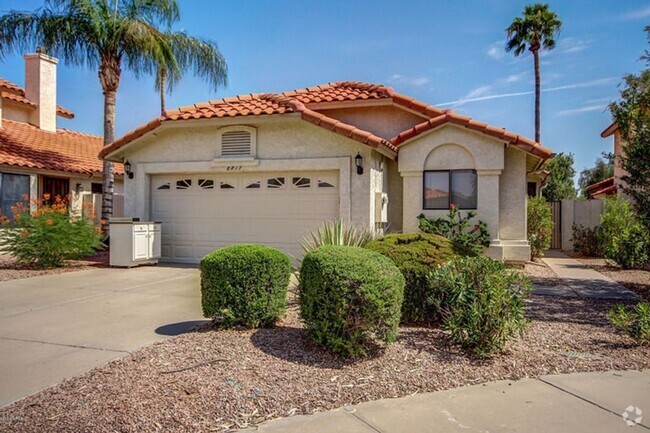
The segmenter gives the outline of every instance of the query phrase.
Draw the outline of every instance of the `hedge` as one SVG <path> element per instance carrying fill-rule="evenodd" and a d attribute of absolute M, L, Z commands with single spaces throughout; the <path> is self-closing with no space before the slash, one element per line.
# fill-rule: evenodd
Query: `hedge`
<path fill-rule="evenodd" d="M 402 323 L 419 324 L 429 323 L 432 319 L 434 307 L 430 301 L 431 290 L 427 278 L 430 271 L 460 256 L 454 250 L 452 242 L 442 236 L 430 234 L 393 234 L 371 242 L 365 247 L 388 257 L 395 263 L 402 273 L 406 282 L 401 316 Z"/>
<path fill-rule="evenodd" d="M 202 306 L 204 316 L 218 319 L 225 326 L 241 325 L 251 327 L 274 325 L 285 309 L 287 292 L 291 271 L 291 263 L 289 257 L 278 249 L 256 244 L 240 244 L 217 250 L 205 256 L 200 262 Z"/>
<path fill-rule="evenodd" d="M 375 252 L 358 247 L 346 246 L 324 246 L 313 250 L 304 257 L 300 273 L 299 296 L 301 313 L 308 335 L 318 344 L 344 357 L 356 357 L 366 355 L 368 347 L 379 342 L 388 343 L 396 339 L 400 318 L 400 309 L 403 297 L 404 279 L 399 270 L 390 259 Z"/>

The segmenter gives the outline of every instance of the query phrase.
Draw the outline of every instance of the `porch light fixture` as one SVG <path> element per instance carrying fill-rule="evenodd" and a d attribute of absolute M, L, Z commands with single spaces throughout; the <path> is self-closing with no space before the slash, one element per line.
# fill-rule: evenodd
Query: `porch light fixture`
<path fill-rule="evenodd" d="M 133 179 L 134 173 L 133 175 L 131 163 L 127 160 L 124 163 L 124 170 L 127 175 L 129 179 Z"/>
<path fill-rule="evenodd" d="M 363 173 L 363 164 L 362 166 L 363 161 L 363 157 L 358 153 L 355 157 L 355 164 L 357 169 L 357 173 L 358 175 L 362 175 Z"/>
<path fill-rule="evenodd" d="M 75 187 L 75 191 L 78 193 L 82 192 L 83 190 L 83 185 L 80 183 L 76 183 Z"/>

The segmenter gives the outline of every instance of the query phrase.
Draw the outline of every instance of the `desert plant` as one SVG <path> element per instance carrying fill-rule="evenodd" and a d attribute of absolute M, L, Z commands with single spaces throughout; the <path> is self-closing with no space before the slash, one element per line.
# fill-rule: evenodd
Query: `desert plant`
<path fill-rule="evenodd" d="M 528 198 L 527 209 L 527 237 L 531 247 L 531 256 L 534 258 L 542 257 L 544 252 L 550 248 L 551 244 L 551 239 L 553 227 L 551 210 L 544 197 L 535 198 L 535 197 Z"/>
<path fill-rule="evenodd" d="M 605 199 L 603 213 L 601 217 L 601 238 L 602 246 L 605 257 L 614 261 L 625 268 L 641 267 L 649 261 L 650 236 L 644 226 L 637 218 L 629 202 L 617 196 Z"/>
<path fill-rule="evenodd" d="M 594 256 L 599 257 L 603 255 L 603 252 L 601 244 L 601 238 L 602 236 L 600 226 L 590 228 L 574 224 L 572 227 L 572 239 L 574 251 L 585 256 Z"/>
<path fill-rule="evenodd" d="M 609 315 L 610 323 L 617 328 L 625 332 L 641 344 L 650 344 L 650 303 L 646 302 L 642 302 L 631 308 L 629 308 L 622 304 L 618 304 L 609 311 Z"/>
<path fill-rule="evenodd" d="M 0 251 L 11 254 L 21 264 L 25 266 L 40 268 L 62 267 L 66 260 L 82 258 L 93 254 L 102 247 L 101 238 L 101 230 L 89 220 L 82 216 L 74 217 L 70 214 L 66 199 L 56 196 L 50 205 L 46 202 L 51 198 L 46 194 L 45 200 L 38 200 L 34 202 L 36 209 L 32 212 L 28 202 L 19 202 L 12 207 L 13 218 L 9 219 L 5 215 L 2 219 L 3 233 L 0 237 Z"/>
<path fill-rule="evenodd" d="M 284 311 L 291 270 L 291 262 L 287 255 L 276 249 L 266 246 L 254 244 L 239 244 L 217 250 L 205 256 L 200 262 L 202 307 L 204 316 L 214 318 L 225 327 L 240 325 L 251 327 L 264 326 L 273 326 Z"/>
<path fill-rule="evenodd" d="M 460 256 L 455 252 L 451 241 L 441 236 L 432 234 L 416 233 L 418 234 L 392 234 L 368 243 L 366 247 L 390 258 L 401 271 L 405 279 L 404 297 L 401 316 L 402 323 L 417 324 L 424 324 L 430 322 L 434 311 L 430 301 L 431 289 L 428 283 L 427 276 L 431 270 Z"/>
<path fill-rule="evenodd" d="M 369 228 L 357 227 L 350 223 L 346 223 L 341 219 L 334 221 L 325 221 L 316 231 L 312 231 L 307 238 L 303 239 L 301 245 L 305 253 L 321 246 L 328 245 L 351 246 L 362 247 L 372 240 L 377 238 L 381 235 L 380 231 Z"/>
<path fill-rule="evenodd" d="M 423 214 L 418 215 L 419 226 L 420 230 L 425 233 L 434 234 L 446 237 L 452 241 L 456 250 L 463 255 L 478 255 L 482 253 L 484 248 L 490 246 L 490 235 L 484 222 L 479 220 L 475 225 L 469 221 L 477 215 L 476 211 L 469 210 L 464 217 L 461 211 L 452 203 L 449 212 L 446 218 L 428 218 Z"/>
<path fill-rule="evenodd" d="M 388 343 L 396 339 L 400 317 L 400 310 L 404 287 L 404 279 L 399 270 L 388 258 L 369 250 L 356 247 L 331 245 L 314 249 L 304 257 L 300 273 L 299 294 L 301 316 L 308 334 L 313 341 L 341 356 L 353 358 L 365 355 L 370 344 L 379 342 Z"/>
<path fill-rule="evenodd" d="M 433 302 L 439 310 L 442 317 L 443 327 L 451 333 L 451 340 L 481 358 L 488 357 L 502 348 L 514 336 L 522 334 L 527 322 L 524 313 L 524 302 L 530 291 L 530 284 L 524 275 L 509 269 L 502 263 L 483 256 L 460 258 L 432 271 L 429 276 L 430 284 L 433 289 Z"/>

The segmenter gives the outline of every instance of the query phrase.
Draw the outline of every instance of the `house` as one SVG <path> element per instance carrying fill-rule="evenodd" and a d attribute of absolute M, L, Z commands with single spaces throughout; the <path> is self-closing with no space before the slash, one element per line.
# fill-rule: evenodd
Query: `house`
<path fill-rule="evenodd" d="M 3 215 L 11 216 L 11 206 L 27 197 L 32 202 L 43 197 L 70 196 L 72 212 L 81 213 L 83 201 L 100 203 L 102 162 L 97 156 L 103 145 L 103 138 L 70 130 L 57 128 L 57 117 L 73 119 L 73 113 L 57 105 L 56 72 L 58 60 L 43 53 L 25 54 L 25 89 L 0 77 L 0 207 Z M 122 193 L 123 166 L 119 163 L 116 167 L 116 192 Z"/>
<path fill-rule="evenodd" d="M 622 167 L 621 160 L 623 152 L 624 141 L 622 140 L 617 122 L 612 122 L 601 134 L 601 138 L 607 138 L 614 135 L 614 175 L 597 183 L 590 185 L 585 188 L 588 198 L 593 199 L 599 199 L 611 195 L 625 195 L 622 188 L 625 183 L 622 178 L 626 173 Z"/>
<path fill-rule="evenodd" d="M 216 248 L 239 242 L 260 242 L 299 256 L 301 239 L 325 220 L 342 219 L 360 226 L 381 227 L 390 231 L 417 232 L 417 215 L 446 216 L 451 203 L 464 210 L 476 209 L 480 219 L 486 222 L 493 239 L 487 253 L 497 259 L 528 260 L 531 256 L 526 231 L 526 206 L 528 182 L 536 183 L 536 175 L 552 151 L 529 139 L 448 110 L 441 110 L 380 85 L 353 82 L 338 82 L 277 94 L 249 94 L 201 103 L 172 110 L 125 135 L 101 151 L 99 156 L 115 162 L 130 162 L 134 178 L 125 179 L 125 214 L 162 222 L 162 251 L 165 261 L 194 262 Z"/>

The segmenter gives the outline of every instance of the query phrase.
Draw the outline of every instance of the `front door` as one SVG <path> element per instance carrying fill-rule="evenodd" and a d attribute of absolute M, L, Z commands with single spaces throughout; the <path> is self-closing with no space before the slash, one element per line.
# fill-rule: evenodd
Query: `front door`
<path fill-rule="evenodd" d="M 49 177 L 45 176 L 43 177 L 42 192 L 42 198 L 49 197 L 49 200 L 44 200 L 48 203 L 52 203 L 57 196 L 65 200 L 68 200 L 68 195 L 70 191 L 70 184 L 69 179 L 65 178 Z"/>

